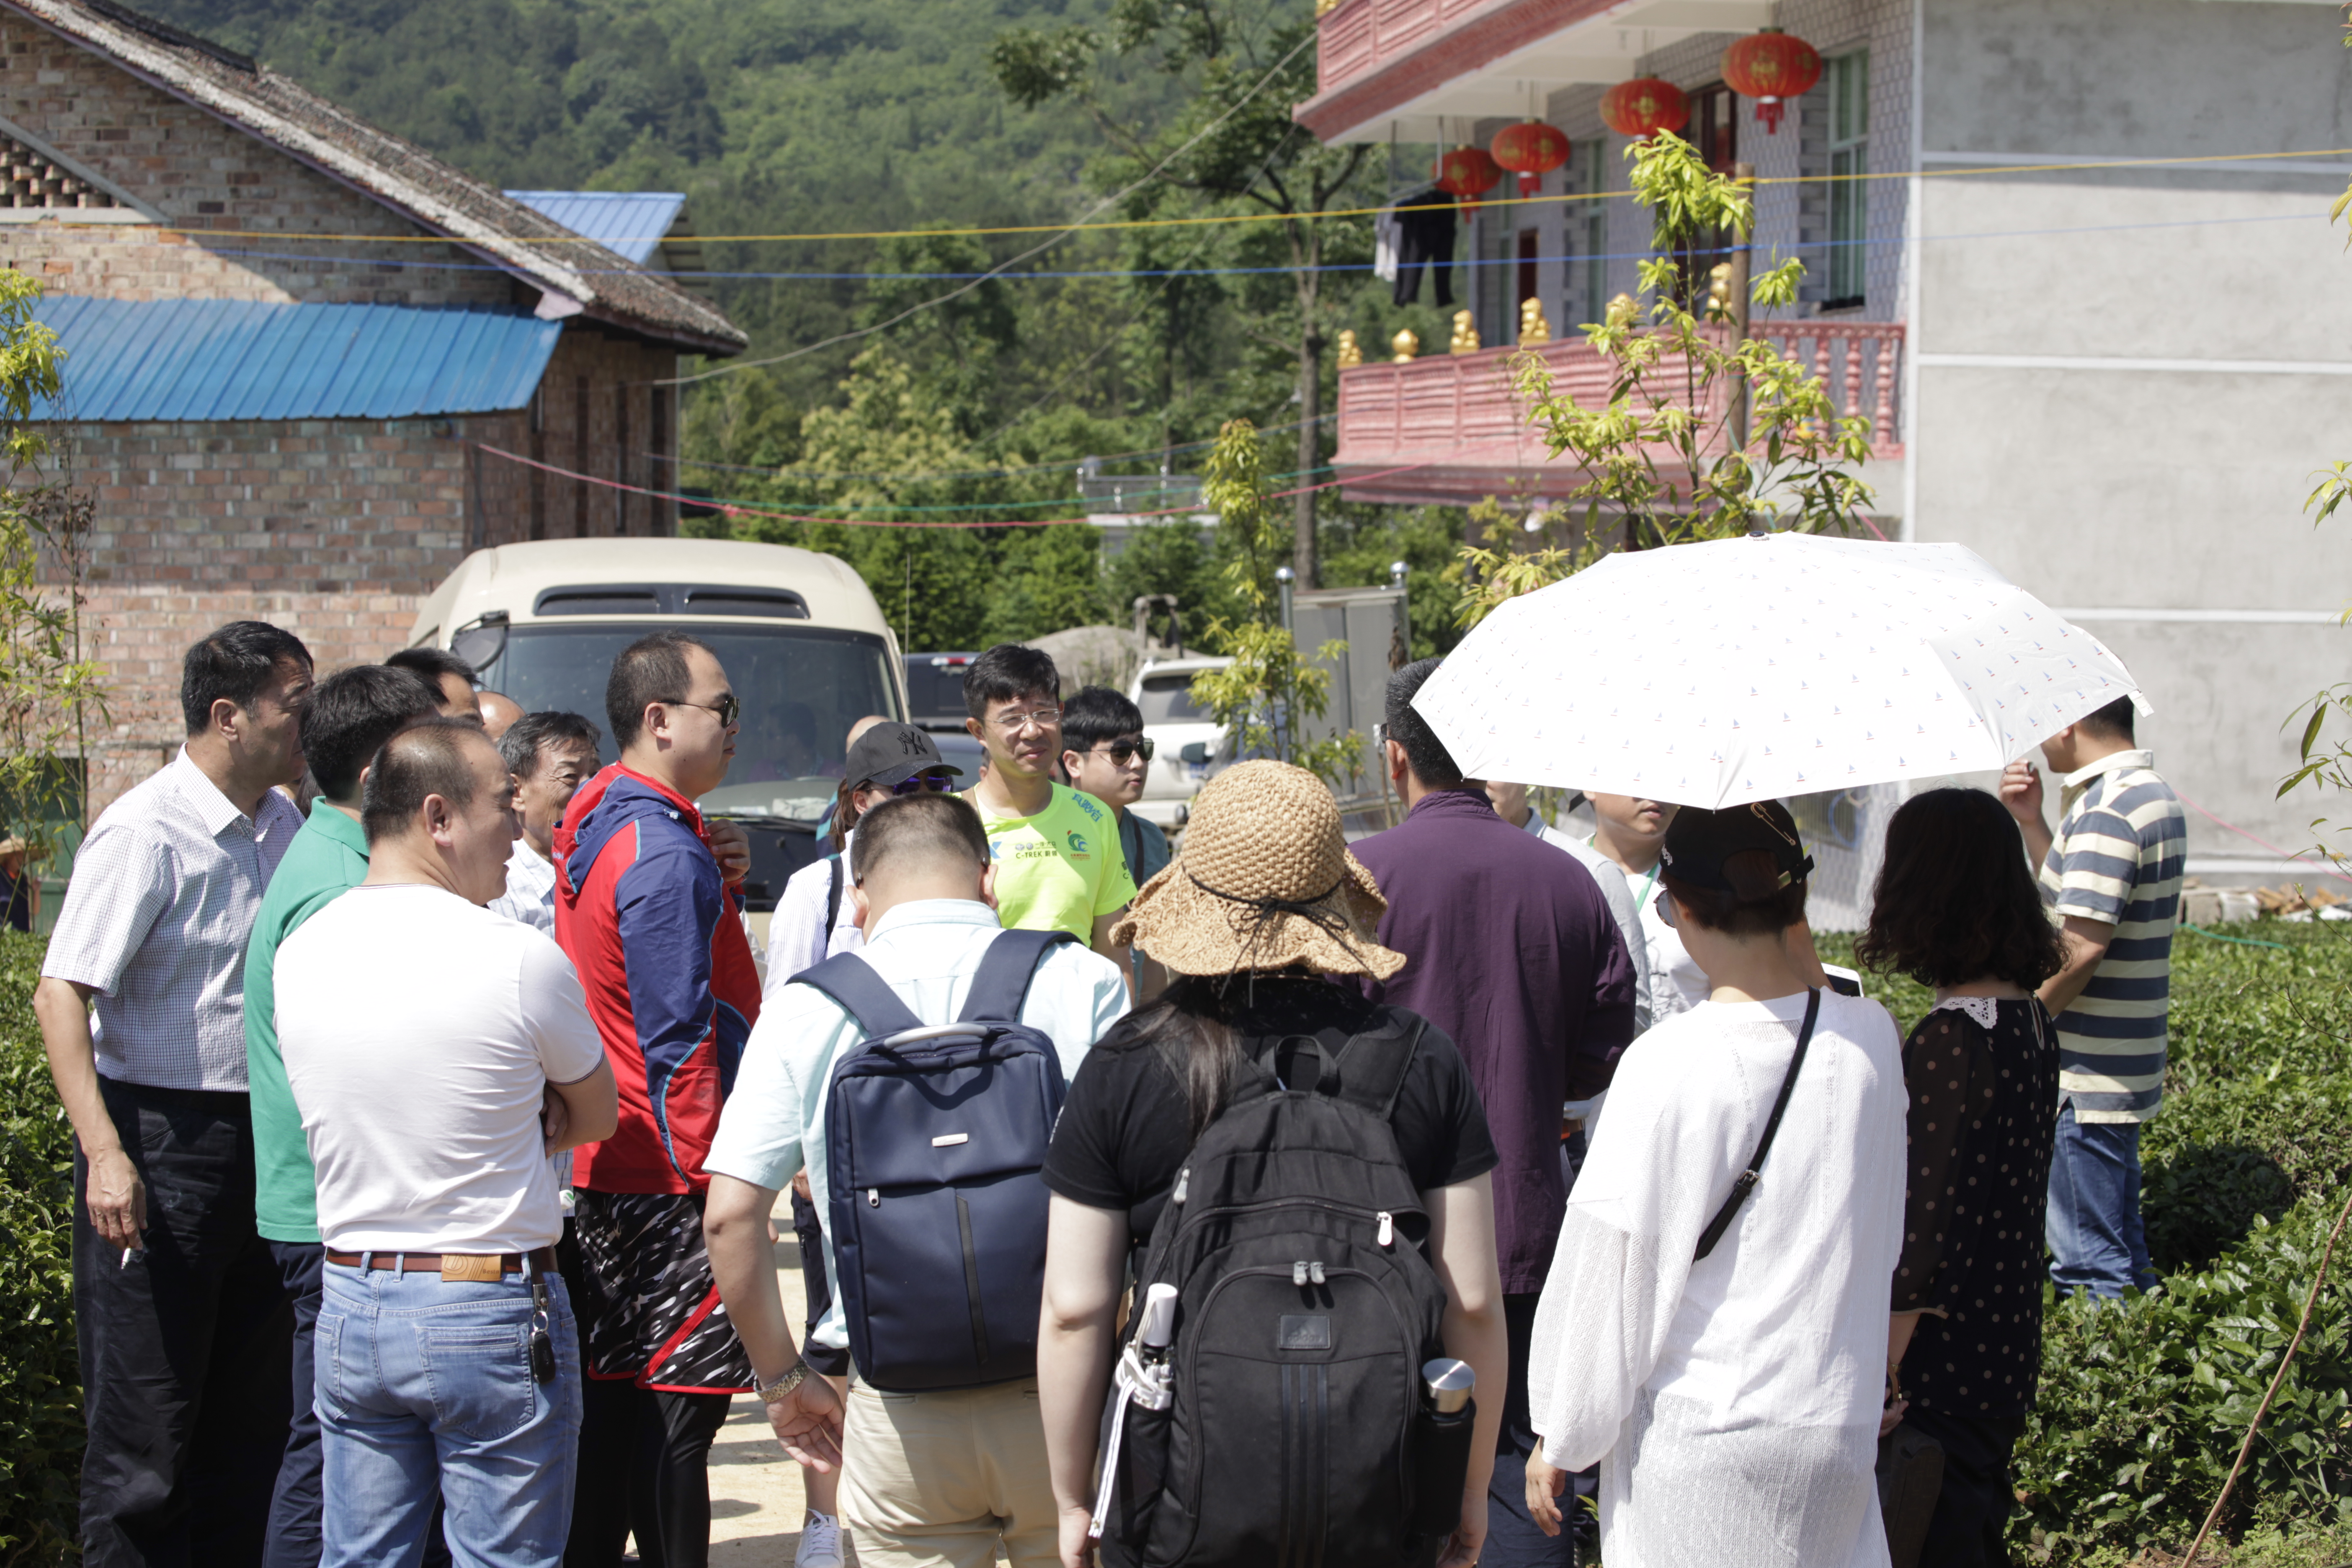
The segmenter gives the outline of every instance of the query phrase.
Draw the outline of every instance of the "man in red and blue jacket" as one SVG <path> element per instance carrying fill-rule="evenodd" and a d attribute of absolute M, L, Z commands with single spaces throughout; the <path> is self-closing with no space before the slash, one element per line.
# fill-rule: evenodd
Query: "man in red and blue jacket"
<path fill-rule="evenodd" d="M 761 987 L 734 889 L 728 886 L 697 799 L 722 783 L 734 750 L 738 705 L 722 667 L 708 647 L 680 633 L 658 633 L 630 646 L 613 664 L 605 706 L 622 758 L 580 788 L 554 835 L 556 939 L 573 963 L 620 1087 L 620 1127 L 609 1140 L 580 1149 L 574 1168 L 572 1297 L 589 1373 L 570 1563 L 618 1563 L 627 1531 L 658 1532 L 667 1568 L 702 1568 L 709 1552 L 707 1455 L 733 1394 L 754 1386 L 751 1365 L 719 1302 L 702 1240 L 703 1163 L 760 1003 Z M 631 1493 L 650 1503 L 653 1519 L 630 1517 Z M 635 1473 L 649 1447 L 660 1455 L 651 1477 Z"/>

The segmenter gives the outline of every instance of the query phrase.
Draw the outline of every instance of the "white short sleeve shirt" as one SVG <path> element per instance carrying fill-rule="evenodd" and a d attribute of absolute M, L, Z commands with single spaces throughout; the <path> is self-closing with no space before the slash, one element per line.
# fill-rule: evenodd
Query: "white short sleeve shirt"
<path fill-rule="evenodd" d="M 319 1224 L 323 1243 L 336 1251 L 506 1253 L 553 1245 L 562 1230 L 557 1180 L 544 1152 L 540 1116 L 546 1087 L 588 1078 L 604 1056 L 572 963 L 548 936 L 436 887 L 361 886 L 325 907 L 280 945 L 275 974 L 278 1036 L 318 1177 Z"/>
<path fill-rule="evenodd" d="M 175 761 L 120 797 L 103 813 L 77 853 L 66 899 L 43 961 L 42 974 L 81 984 L 97 993 L 94 1040 L 97 1070 L 119 1081 L 177 1089 L 241 1091 L 247 1088 L 243 988 L 246 951 L 270 878 L 304 820 L 290 800 L 275 790 L 265 791 L 251 816 L 231 803 L 182 749 Z"/>

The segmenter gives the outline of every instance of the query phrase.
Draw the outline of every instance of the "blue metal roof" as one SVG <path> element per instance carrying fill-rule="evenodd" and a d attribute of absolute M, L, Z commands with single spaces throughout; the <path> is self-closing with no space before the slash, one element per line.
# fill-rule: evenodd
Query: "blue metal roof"
<path fill-rule="evenodd" d="M 647 264 L 687 200 L 683 193 L 614 193 L 509 190 L 503 194 L 577 233 L 597 241 L 636 265 Z"/>
<path fill-rule="evenodd" d="M 53 294 L 40 300 L 34 313 L 57 333 L 67 353 L 60 400 L 36 405 L 35 418 L 116 421 L 410 417 L 513 409 L 527 404 L 544 372 L 562 327 L 518 310 L 196 300 L 128 301 Z"/>

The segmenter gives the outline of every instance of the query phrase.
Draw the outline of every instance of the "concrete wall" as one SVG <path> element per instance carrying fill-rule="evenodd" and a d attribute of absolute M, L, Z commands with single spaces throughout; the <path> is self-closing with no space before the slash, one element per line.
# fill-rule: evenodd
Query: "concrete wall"
<path fill-rule="evenodd" d="M 2352 677 L 2352 639 L 2327 621 L 2352 595 L 2352 522 L 2314 531 L 2301 509 L 2314 470 L 2352 452 L 2352 261 L 2325 214 L 2352 167 L 2330 159 L 2160 170 L 2153 168 L 1999 173 L 2001 166 L 2352 146 L 2352 58 L 2340 45 L 2340 13 L 2326 5 L 2171 0 L 1925 0 L 1922 141 L 1928 177 L 1917 182 L 1919 285 L 1910 321 L 1916 379 L 1911 431 L 1912 538 L 1964 542 L 2111 643 L 2158 707 L 2140 731 L 2183 794 L 2269 843 L 2299 849 L 2326 800 L 2273 797 L 2295 752 L 2283 723 L 2315 689 Z M 2269 851 L 2191 813 L 2191 855 L 2200 863 L 2269 859 Z"/>

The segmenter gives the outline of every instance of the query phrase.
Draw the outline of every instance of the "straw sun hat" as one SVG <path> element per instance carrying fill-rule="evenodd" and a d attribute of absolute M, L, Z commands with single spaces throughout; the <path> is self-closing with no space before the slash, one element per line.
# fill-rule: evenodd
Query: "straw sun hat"
<path fill-rule="evenodd" d="M 1178 974 L 1209 976 L 1301 964 L 1319 972 L 1388 979 L 1405 964 L 1405 956 L 1376 944 L 1371 935 L 1386 904 L 1371 875 L 1346 849 L 1336 800 L 1315 775 L 1286 763 L 1262 759 L 1238 763 L 1209 782 L 1194 800 L 1181 854 L 1141 889 L 1111 935 L 1114 944 L 1134 943 Z"/>

